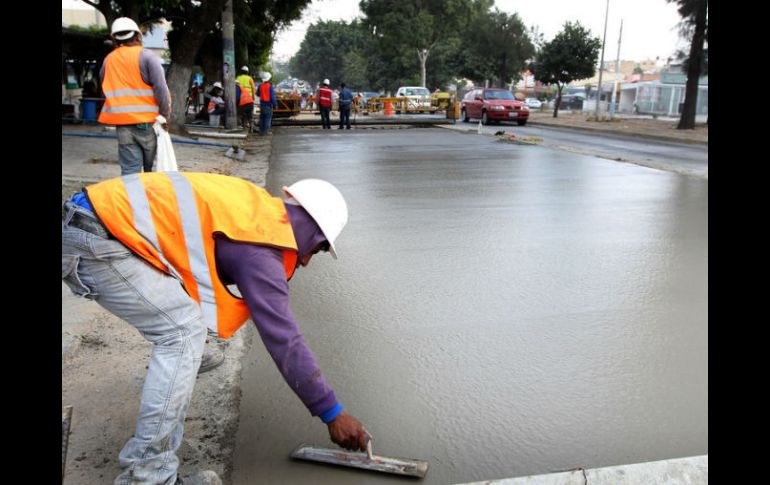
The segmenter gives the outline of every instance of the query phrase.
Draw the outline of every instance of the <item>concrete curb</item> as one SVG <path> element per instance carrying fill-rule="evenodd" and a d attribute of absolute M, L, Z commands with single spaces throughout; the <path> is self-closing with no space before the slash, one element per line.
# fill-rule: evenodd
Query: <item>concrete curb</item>
<path fill-rule="evenodd" d="M 649 139 L 679 143 L 708 145 L 708 141 L 693 140 L 689 140 L 672 137 L 631 132 L 626 133 L 600 129 L 574 126 L 569 126 L 546 123 L 535 121 L 529 121 L 528 124 L 536 126 L 570 130 L 574 130 L 620 136 L 630 136 Z"/>
<path fill-rule="evenodd" d="M 567 472 L 467 483 L 462 485 L 582 485 L 586 484 L 597 485 L 646 485 L 655 484 L 678 485 L 700 485 L 708 483 L 708 455 L 701 455 L 692 457 L 618 466 L 590 469 L 584 469 L 580 468 Z"/>

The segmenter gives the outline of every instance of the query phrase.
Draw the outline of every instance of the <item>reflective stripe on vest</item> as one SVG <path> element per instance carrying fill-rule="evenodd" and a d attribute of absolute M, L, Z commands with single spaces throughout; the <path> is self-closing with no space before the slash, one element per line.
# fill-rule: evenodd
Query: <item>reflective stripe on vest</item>
<path fill-rule="evenodd" d="M 153 122 L 159 112 L 159 107 L 154 95 L 153 87 L 145 83 L 141 76 L 139 61 L 143 46 L 123 46 L 117 48 L 106 57 L 104 63 L 104 79 L 102 86 L 106 100 L 100 114 L 98 121 L 105 124 L 120 125 L 147 123 Z"/>
<path fill-rule="evenodd" d="M 253 81 L 251 77 L 247 75 L 241 75 L 236 78 L 236 82 L 241 86 L 241 92 L 239 106 L 255 102 L 254 101 L 255 88 Z"/>
<path fill-rule="evenodd" d="M 230 337 L 249 317 L 248 309 L 242 299 L 234 296 L 220 280 L 215 258 L 215 235 L 222 234 L 234 241 L 268 246 L 282 250 L 286 278 L 290 280 L 297 263 L 297 250 L 291 225 L 282 200 L 271 196 L 264 190 L 244 180 L 220 175 L 172 172 L 152 172 L 125 176 L 89 186 L 86 190 L 89 200 L 100 219 L 112 234 L 135 253 L 160 270 L 181 280 L 187 293 L 199 304 L 205 324 L 224 338 Z"/>

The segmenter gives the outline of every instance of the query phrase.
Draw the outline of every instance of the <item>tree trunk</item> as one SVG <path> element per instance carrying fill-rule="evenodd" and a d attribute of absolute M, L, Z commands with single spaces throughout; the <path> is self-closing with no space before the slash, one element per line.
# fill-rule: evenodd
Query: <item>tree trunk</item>
<path fill-rule="evenodd" d="M 694 129 L 695 125 L 698 91 L 698 83 L 700 75 L 703 56 L 703 46 L 705 35 L 707 12 L 708 5 L 706 0 L 701 0 L 700 4 L 695 14 L 695 26 L 689 56 L 689 61 L 684 103 L 681 117 L 677 129 Z"/>
<path fill-rule="evenodd" d="M 426 64 L 429 53 L 429 49 L 419 49 L 417 50 L 421 65 L 421 86 L 426 87 Z"/>
<path fill-rule="evenodd" d="M 171 53 L 171 65 L 168 72 L 168 83 L 172 99 L 172 119 L 168 121 L 170 129 L 176 133 L 184 132 L 186 98 L 188 94 L 188 85 L 195 59 L 203 43 L 208 32 L 220 18 L 224 5 L 224 0 L 210 0 L 202 4 L 201 9 L 192 16 L 190 24 L 185 26 L 184 31 L 175 40 L 174 44 L 169 46 Z"/>
<path fill-rule="evenodd" d="M 192 64 L 172 63 L 169 69 L 167 82 L 171 93 L 172 101 L 172 113 L 169 125 L 170 130 L 174 133 L 183 133 L 186 116 L 185 108 L 186 106 L 186 98 L 188 94 L 188 84 L 192 71 Z"/>
<path fill-rule="evenodd" d="M 169 123 L 170 129 L 176 133 L 183 133 L 186 115 L 185 111 L 186 99 L 188 95 L 189 82 L 196 55 L 203 42 L 204 36 L 191 30 L 183 35 L 178 43 L 171 51 L 171 64 L 167 76 L 167 80 L 172 100 L 172 118 Z"/>
<path fill-rule="evenodd" d="M 553 117 L 556 118 L 558 117 L 558 111 L 562 97 L 562 89 L 560 86 L 557 93 L 557 99 L 556 97 L 554 108 Z"/>

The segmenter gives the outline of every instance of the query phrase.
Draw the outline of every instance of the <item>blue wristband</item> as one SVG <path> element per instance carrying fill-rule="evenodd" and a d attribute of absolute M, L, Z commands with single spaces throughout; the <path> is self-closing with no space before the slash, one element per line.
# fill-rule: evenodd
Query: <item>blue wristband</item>
<path fill-rule="evenodd" d="M 343 409 L 342 404 L 338 402 L 335 406 L 324 412 L 319 415 L 322 421 L 327 424 L 335 419 L 340 413 Z"/>

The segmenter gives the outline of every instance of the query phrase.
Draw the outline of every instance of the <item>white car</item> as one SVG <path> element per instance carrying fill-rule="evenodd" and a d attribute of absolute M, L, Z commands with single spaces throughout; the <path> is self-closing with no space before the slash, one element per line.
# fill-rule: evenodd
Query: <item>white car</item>
<path fill-rule="evenodd" d="M 421 110 L 425 109 L 429 110 L 431 107 L 430 91 L 425 87 L 411 86 L 407 86 L 401 87 L 397 90 L 395 97 L 408 98 L 407 105 L 408 109 Z"/>
<path fill-rule="evenodd" d="M 542 102 L 538 100 L 535 98 L 526 98 L 524 101 L 530 109 L 540 109 L 542 106 Z"/>

